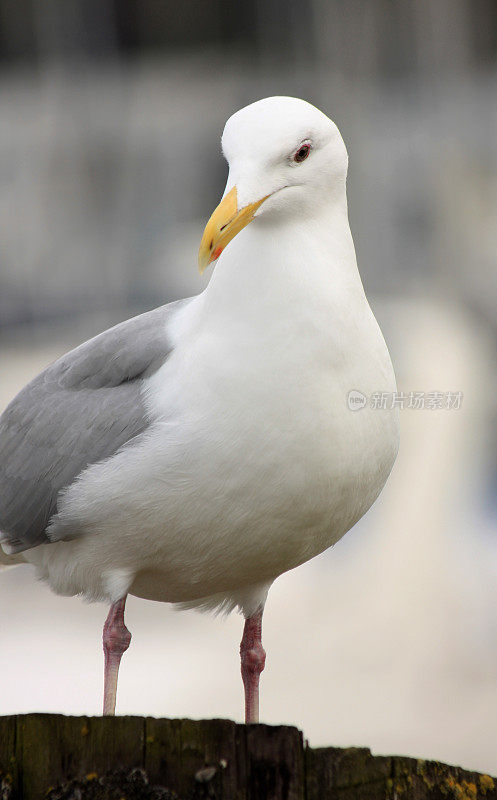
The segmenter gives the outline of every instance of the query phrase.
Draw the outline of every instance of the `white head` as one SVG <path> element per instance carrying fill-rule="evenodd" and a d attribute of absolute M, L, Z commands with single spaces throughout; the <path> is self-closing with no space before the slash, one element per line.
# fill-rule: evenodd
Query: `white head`
<path fill-rule="evenodd" d="M 316 193 L 331 194 L 338 186 L 342 189 L 346 177 L 348 160 L 346 148 L 336 125 L 318 109 L 305 101 L 290 97 L 269 97 L 261 100 L 243 108 L 230 117 L 226 123 L 222 137 L 222 150 L 229 164 L 228 189 L 236 184 L 240 207 L 288 187 L 302 189 L 303 198 L 309 192 L 316 200 Z"/>
<path fill-rule="evenodd" d="M 229 174 L 224 198 L 212 216 L 205 230 L 199 253 L 199 262 L 201 269 L 216 259 L 231 239 L 256 216 L 276 220 L 281 214 L 284 219 L 294 215 L 311 216 L 320 212 L 324 205 L 335 202 L 345 203 L 345 188 L 348 160 L 346 148 L 336 125 L 318 109 L 303 100 L 290 97 L 269 97 L 244 107 L 228 119 L 222 137 L 222 150 L 229 164 Z"/>

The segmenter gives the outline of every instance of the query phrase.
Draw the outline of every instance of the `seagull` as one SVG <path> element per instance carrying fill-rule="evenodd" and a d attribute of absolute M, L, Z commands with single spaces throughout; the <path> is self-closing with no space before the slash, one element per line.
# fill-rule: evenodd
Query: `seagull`
<path fill-rule="evenodd" d="M 359 275 L 347 213 L 346 184 L 348 154 L 337 126 L 315 106 L 293 97 L 269 97 L 242 108 L 227 120 L 222 137 L 222 152 L 230 165 L 225 194 L 205 227 L 199 250 L 200 271 L 216 261 L 208 287 L 197 296 L 164 305 L 108 329 L 53 362 L 18 394 L 0 417 L 0 525 L 3 560 L 27 560 L 54 592 L 111 605 L 104 627 L 104 714 L 115 714 L 119 663 L 132 638 L 123 620 L 127 595 L 211 611 L 241 611 L 245 620 L 240 649 L 246 723 L 259 722 L 259 679 L 265 663 L 261 623 L 268 590 L 276 578 L 333 546 L 369 509 L 387 480 L 398 450 L 398 412 L 387 403 L 365 402 L 374 392 L 385 398 L 395 392 L 395 377 L 387 346 L 367 300 Z M 363 405 L 348 402 L 349 397 L 363 398 Z"/>

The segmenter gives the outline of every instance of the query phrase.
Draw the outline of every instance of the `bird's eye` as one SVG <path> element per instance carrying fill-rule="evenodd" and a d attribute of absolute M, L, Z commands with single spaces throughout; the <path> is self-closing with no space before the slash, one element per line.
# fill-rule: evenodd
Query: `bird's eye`
<path fill-rule="evenodd" d="M 300 163 L 305 160 L 308 156 L 310 152 L 311 148 L 311 143 L 303 143 L 296 152 L 293 157 L 293 162 Z"/>

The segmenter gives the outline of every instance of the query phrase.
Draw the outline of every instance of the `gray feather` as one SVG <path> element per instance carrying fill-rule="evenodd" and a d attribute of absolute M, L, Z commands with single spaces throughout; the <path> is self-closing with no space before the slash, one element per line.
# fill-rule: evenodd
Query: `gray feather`
<path fill-rule="evenodd" d="M 50 518 L 57 510 L 57 498 L 61 489 L 70 485 L 84 468 L 114 454 L 120 447 L 145 430 L 148 424 L 140 392 L 141 380 L 156 371 L 165 361 L 171 349 L 166 336 L 166 324 L 177 309 L 189 301 L 182 300 L 151 311 L 117 325 L 81 345 L 54 362 L 24 388 L 9 405 L 0 418 L 0 538 L 5 552 L 12 554 L 49 541 L 45 532 Z"/>

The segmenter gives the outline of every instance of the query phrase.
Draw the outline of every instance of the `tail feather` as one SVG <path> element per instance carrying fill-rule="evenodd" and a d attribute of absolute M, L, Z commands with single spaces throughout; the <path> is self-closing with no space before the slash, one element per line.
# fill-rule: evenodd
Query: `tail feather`
<path fill-rule="evenodd" d="M 21 553 L 7 553 L 4 548 L 5 542 L 5 538 L 2 542 L 3 537 L 0 531 L 0 569 L 3 569 L 23 563 L 26 563 L 24 558 Z"/>

